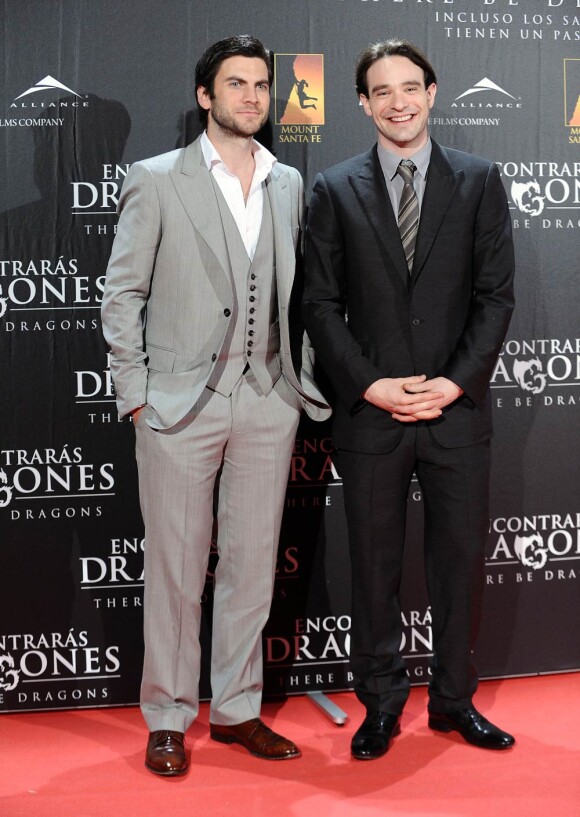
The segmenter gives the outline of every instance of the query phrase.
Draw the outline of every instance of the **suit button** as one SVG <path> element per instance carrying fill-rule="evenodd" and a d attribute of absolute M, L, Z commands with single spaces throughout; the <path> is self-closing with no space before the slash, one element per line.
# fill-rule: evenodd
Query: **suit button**
<path fill-rule="evenodd" d="M 251 280 L 255 280 L 256 278 L 256 274 L 252 273 L 250 277 L 251 277 Z"/>
<path fill-rule="evenodd" d="M 255 334 L 254 330 L 249 330 L 248 334 L 251 336 L 253 336 Z"/>
<path fill-rule="evenodd" d="M 251 340 L 249 340 L 247 344 L 249 348 L 250 347 L 253 346 L 253 341 Z"/>
<path fill-rule="evenodd" d="M 256 300 L 255 296 L 250 296 L 249 299 L 250 302 L 254 302 Z"/>
<path fill-rule="evenodd" d="M 229 308 L 225 308 L 227 309 L 224 309 L 224 316 L 228 317 L 231 315 L 231 311 Z"/>
<path fill-rule="evenodd" d="M 250 291 L 255 291 L 256 287 L 256 285 L 252 285 L 254 284 L 250 285 Z"/>
<path fill-rule="evenodd" d="M 250 323 L 248 324 L 254 324 L 254 322 L 255 322 L 253 318 L 250 318 L 248 322 Z"/>
<path fill-rule="evenodd" d="M 250 308 L 249 312 L 251 313 L 249 314 L 253 314 L 255 312 L 255 308 Z"/>
<path fill-rule="evenodd" d="M 248 350 L 247 352 L 247 356 L 250 357 L 252 353 L 251 350 Z"/>
<path fill-rule="evenodd" d="M 412 320 L 412 325 L 414 326 L 418 326 L 421 324 L 421 320 L 416 318 Z"/>
<path fill-rule="evenodd" d="M 217 358 L 217 354 L 213 353 L 215 354 L 212 354 L 212 361 L 215 361 Z"/>

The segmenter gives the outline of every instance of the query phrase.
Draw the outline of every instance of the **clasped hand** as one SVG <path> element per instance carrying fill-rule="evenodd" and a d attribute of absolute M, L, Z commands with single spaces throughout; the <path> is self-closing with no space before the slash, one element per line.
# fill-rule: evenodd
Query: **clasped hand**
<path fill-rule="evenodd" d="M 371 384 L 363 394 L 363 398 L 379 408 L 389 412 L 394 419 L 406 423 L 435 419 L 441 415 L 443 408 L 456 400 L 463 394 L 463 390 L 449 379 L 440 376 L 428 380 L 425 374 L 402 378 L 382 378 Z"/>

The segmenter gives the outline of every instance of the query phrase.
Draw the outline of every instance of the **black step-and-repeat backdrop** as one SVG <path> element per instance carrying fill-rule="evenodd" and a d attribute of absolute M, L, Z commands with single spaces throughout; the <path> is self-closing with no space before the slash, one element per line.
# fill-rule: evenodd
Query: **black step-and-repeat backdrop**
<path fill-rule="evenodd" d="M 510 202 L 517 252 L 517 309 L 492 381 L 496 428 L 484 626 L 477 651 L 483 677 L 580 669 L 580 493 L 577 485 L 580 456 L 580 0 L 186 0 L 91 0 L 24 0 L 3 5 L 0 147 L 0 711 L 115 705 L 137 701 L 142 657 L 143 529 L 139 510 L 132 424 L 118 421 L 99 312 L 106 263 L 115 231 L 117 194 L 131 162 L 181 146 L 196 134 L 193 83 L 194 64 L 209 43 L 233 33 L 253 32 L 276 52 L 276 76 L 267 141 L 280 160 L 299 167 L 309 188 L 317 171 L 369 147 L 375 137 L 354 93 L 353 66 L 358 52 L 371 41 L 397 35 L 412 39 L 430 55 L 440 79 L 431 132 L 441 143 L 487 156 L 498 163 Z M 267 694 L 349 688 L 349 572 L 340 475 L 332 463 L 329 427 L 304 422 L 299 431 L 289 481 L 272 615 L 265 634 Z M 427 682 L 432 641 L 421 554 L 422 499 L 415 481 L 409 495 L 409 530 L 404 591 L 404 652 L 413 683 Z M 209 561 L 203 639 L 207 653 L 214 552 Z M 204 697 L 210 694 L 206 667 L 201 682 Z"/>

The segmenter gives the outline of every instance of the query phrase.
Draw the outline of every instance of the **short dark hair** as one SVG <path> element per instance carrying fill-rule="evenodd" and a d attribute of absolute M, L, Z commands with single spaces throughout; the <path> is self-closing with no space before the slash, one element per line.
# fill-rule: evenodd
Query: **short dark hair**
<path fill-rule="evenodd" d="M 357 93 L 369 98 L 367 78 L 367 72 L 373 64 L 384 57 L 395 56 L 405 57 L 423 70 L 426 88 L 437 81 L 434 69 L 422 51 L 408 41 L 395 38 L 369 45 L 359 56 L 356 65 L 356 87 Z"/>
<path fill-rule="evenodd" d="M 265 47 L 261 41 L 250 35 L 236 35 L 220 40 L 209 47 L 197 63 L 195 70 L 195 91 L 197 100 L 197 89 L 202 86 L 213 100 L 214 96 L 214 83 L 221 64 L 230 57 L 239 56 L 262 59 L 267 66 L 269 83 L 272 84 L 273 72 L 273 56 L 271 51 Z M 200 121 L 205 124 L 208 117 L 208 111 L 202 108 L 198 103 Z"/>

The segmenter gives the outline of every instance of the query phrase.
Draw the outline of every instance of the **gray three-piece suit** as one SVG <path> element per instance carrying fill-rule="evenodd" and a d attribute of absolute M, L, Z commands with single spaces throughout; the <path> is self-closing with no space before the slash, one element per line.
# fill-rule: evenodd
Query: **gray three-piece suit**
<path fill-rule="evenodd" d="M 217 546 L 220 558 L 215 576 L 211 670 L 212 696 L 210 720 L 218 724 L 236 724 L 259 715 L 262 684 L 261 634 L 270 610 L 278 538 L 291 453 L 301 407 L 314 419 L 325 419 L 330 412 L 312 379 L 313 353 L 306 337 L 298 330 L 291 304 L 303 204 L 302 180 L 296 170 L 276 163 L 264 184 L 262 227 L 254 256 L 251 261 L 227 204 L 207 167 L 198 140 L 187 147 L 135 164 L 129 170 L 121 193 L 119 225 L 107 273 L 102 312 L 104 333 L 112 351 L 112 368 L 121 416 L 144 404 L 136 426 L 140 496 L 145 525 L 145 657 L 141 695 L 142 710 L 150 730 L 171 729 L 184 732 L 198 713 L 200 600 L 203 594 L 214 518 L 214 499 L 217 478 Z M 303 347 L 291 349 L 291 335 Z"/>

